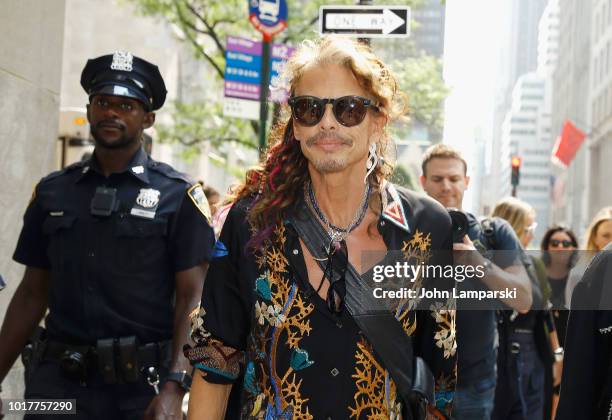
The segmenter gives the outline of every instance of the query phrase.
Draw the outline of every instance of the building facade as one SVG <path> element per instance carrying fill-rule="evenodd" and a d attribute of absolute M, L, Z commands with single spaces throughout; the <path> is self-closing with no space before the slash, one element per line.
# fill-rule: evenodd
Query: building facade
<path fill-rule="evenodd" d="M 589 93 L 591 85 L 591 19 L 594 0 L 559 0 L 559 52 L 558 61 L 553 74 L 551 129 L 551 141 L 554 141 L 561 132 L 564 121 L 570 120 L 579 128 L 586 132 L 590 131 L 590 118 Z M 587 159 L 587 148 L 584 144 L 567 169 L 553 167 L 554 190 L 551 213 L 551 222 L 564 224 L 570 227 L 581 237 L 590 216 L 588 206 L 589 183 L 588 174 L 590 170 Z"/>
<path fill-rule="evenodd" d="M 22 217 L 30 199 L 34 187 L 41 177 L 52 171 L 55 165 L 55 141 L 58 130 L 63 37 L 65 0 L 53 0 L 42 2 L 35 0 L 4 0 L 0 17 L 0 91 L 2 95 L 0 102 L 0 149 L 3 183 L 0 192 L 0 199 L 3 215 L 1 223 L 2 240 L 0 244 L 0 272 L 8 285 L 0 294 L 0 322 L 2 322 L 9 302 L 22 277 L 24 267 L 12 261 L 12 256 L 22 224 Z M 3 382 L 2 398 L 23 398 L 23 369 L 19 360 Z"/>
<path fill-rule="evenodd" d="M 591 27 L 591 52 L 590 56 L 591 68 L 591 86 L 589 98 L 590 124 L 587 142 L 586 158 L 589 170 L 586 175 L 588 190 L 587 199 L 588 203 L 586 211 L 590 218 L 602 207 L 612 205 L 612 190 L 608 181 L 612 178 L 612 167 L 610 163 L 612 158 L 612 14 L 612 0 L 594 0 L 592 4 Z"/>
<path fill-rule="evenodd" d="M 511 157 L 515 156 L 521 158 L 520 177 L 520 182 L 516 190 L 516 197 L 530 204 L 536 212 L 536 221 L 539 227 L 535 232 L 534 243 L 538 242 L 549 224 L 551 163 L 550 158 L 551 151 L 550 130 L 550 83 L 547 87 L 547 79 L 535 72 L 522 75 L 517 82 L 513 93 L 512 106 L 505 119 L 502 130 L 502 137 L 503 153 L 501 162 L 510 162 Z M 506 164 L 502 171 L 505 181 L 504 191 L 499 192 L 505 196 L 510 195 L 510 165 Z"/>
<path fill-rule="evenodd" d="M 496 95 L 493 121 L 492 140 L 490 158 L 488 165 L 489 171 L 486 175 L 486 186 L 487 194 L 483 194 L 481 208 L 486 209 L 492 208 L 497 201 L 505 196 L 509 190 L 510 161 L 500 161 L 506 158 L 510 145 L 502 143 L 502 137 L 507 116 L 512 107 L 513 94 L 517 80 L 522 75 L 536 70 L 538 62 L 538 28 L 540 20 L 548 0 L 508 0 L 503 2 L 506 26 L 502 28 L 502 45 L 500 49 L 500 67 L 498 82 L 499 89 Z"/>
<path fill-rule="evenodd" d="M 439 58 L 443 57 L 444 49 L 445 23 L 445 5 L 440 0 L 425 0 L 419 7 L 411 9 L 412 18 L 416 23 L 416 28 L 411 35 L 414 41 L 417 51 Z"/>

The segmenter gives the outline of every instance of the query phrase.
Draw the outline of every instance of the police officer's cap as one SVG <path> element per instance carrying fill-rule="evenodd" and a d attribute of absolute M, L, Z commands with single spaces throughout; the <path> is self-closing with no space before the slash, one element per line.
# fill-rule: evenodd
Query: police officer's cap
<path fill-rule="evenodd" d="M 141 101 L 147 110 L 155 110 L 161 108 L 165 100 L 167 91 L 163 79 L 157 66 L 127 52 L 118 52 L 88 60 L 81 76 L 81 85 L 90 97 L 94 95 L 107 95 L 129 97 Z"/>

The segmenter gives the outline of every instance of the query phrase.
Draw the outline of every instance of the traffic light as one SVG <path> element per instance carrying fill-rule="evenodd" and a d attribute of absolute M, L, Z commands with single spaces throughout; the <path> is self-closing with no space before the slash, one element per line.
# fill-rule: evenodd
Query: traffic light
<path fill-rule="evenodd" d="M 511 160 L 511 167 L 512 171 L 511 176 L 511 184 L 514 188 L 515 187 L 519 184 L 519 179 L 521 162 L 521 158 L 517 156 L 513 156 Z"/>

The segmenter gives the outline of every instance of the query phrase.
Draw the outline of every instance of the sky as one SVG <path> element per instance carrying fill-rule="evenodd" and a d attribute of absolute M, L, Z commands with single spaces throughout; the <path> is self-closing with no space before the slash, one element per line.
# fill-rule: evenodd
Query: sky
<path fill-rule="evenodd" d="M 443 142 L 460 149 L 468 162 L 468 166 L 474 167 L 475 159 L 474 137 L 477 132 L 489 142 L 492 130 L 493 107 L 496 90 L 501 36 L 503 4 L 508 0 L 446 0 L 446 18 L 444 64 L 444 78 L 451 91 L 445 105 L 445 121 Z M 472 198 L 469 188 L 464 203 L 464 208 L 470 210 Z"/>

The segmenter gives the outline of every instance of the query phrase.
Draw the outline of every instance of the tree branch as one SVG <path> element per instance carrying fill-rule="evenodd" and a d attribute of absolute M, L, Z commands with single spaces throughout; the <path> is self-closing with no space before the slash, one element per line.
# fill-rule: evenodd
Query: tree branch
<path fill-rule="evenodd" d="M 216 71 L 219 77 L 222 79 L 224 78 L 224 72 L 211 56 L 208 55 L 203 48 L 192 35 L 189 31 L 188 26 L 188 22 L 180 10 L 180 7 L 178 3 L 179 0 L 174 0 L 173 2 L 175 6 L 176 12 L 179 19 L 179 22 L 185 35 L 194 47 L 213 67 Z"/>
<path fill-rule="evenodd" d="M 211 27 L 214 29 L 215 29 L 218 24 L 226 23 L 229 24 L 234 24 L 238 21 L 234 19 L 225 18 L 227 19 L 220 19 L 212 23 Z"/>
<path fill-rule="evenodd" d="M 222 52 L 223 56 L 225 56 L 225 48 L 219 39 L 214 29 L 203 16 L 199 14 L 197 10 L 186 0 L 184 1 L 185 5 L 190 11 L 199 21 L 203 23 L 208 31 L 208 34 L 213 40 L 218 49 Z"/>
<path fill-rule="evenodd" d="M 184 24 L 195 32 L 199 32 L 198 33 L 210 36 L 210 32 L 206 31 L 203 30 L 198 28 L 190 22 L 186 21 L 183 21 Z"/>

